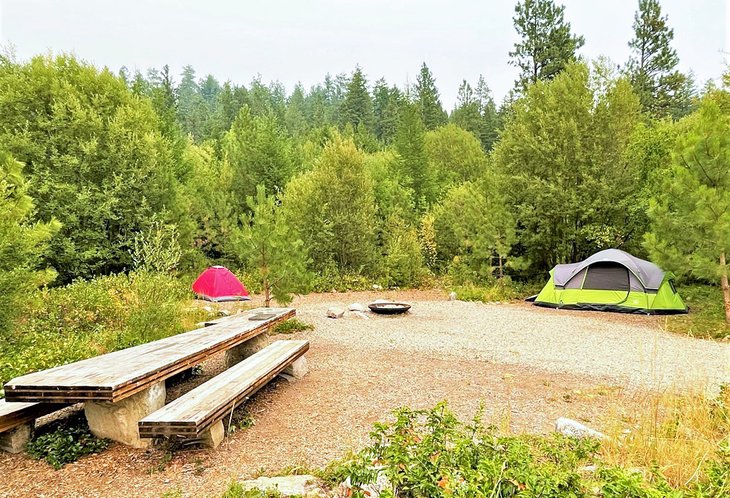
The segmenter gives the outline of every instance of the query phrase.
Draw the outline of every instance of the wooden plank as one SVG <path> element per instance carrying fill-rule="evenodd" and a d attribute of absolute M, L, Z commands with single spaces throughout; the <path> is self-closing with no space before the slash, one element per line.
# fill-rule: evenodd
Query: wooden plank
<path fill-rule="evenodd" d="M 0 399 L 0 433 L 7 431 L 25 423 L 33 421 L 38 418 L 64 408 L 68 404 L 36 403 L 17 403 L 9 402 L 4 399 Z"/>
<path fill-rule="evenodd" d="M 309 342 L 305 340 L 277 341 L 201 385 L 157 411 L 138 422 L 140 437 L 156 437 L 176 435 L 195 437 L 214 423 L 222 419 L 236 407 L 242 403 L 302 355 L 309 349 Z"/>
<path fill-rule="evenodd" d="M 8 401 L 49 402 L 63 402 L 72 403 L 90 400 L 118 401 L 145 389 L 152 385 L 204 361 L 212 355 L 236 346 L 266 331 L 273 326 L 294 316 L 296 310 L 289 308 L 261 308 L 237 315 L 232 320 L 152 342 L 51 369 L 18 377 L 5 384 L 5 396 Z M 276 315 L 265 321 L 251 321 L 250 317 L 263 311 L 272 312 Z"/>

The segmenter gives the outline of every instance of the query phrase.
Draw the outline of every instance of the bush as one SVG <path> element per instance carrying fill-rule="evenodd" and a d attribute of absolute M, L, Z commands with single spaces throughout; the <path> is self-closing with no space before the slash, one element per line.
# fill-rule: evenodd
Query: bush
<path fill-rule="evenodd" d="M 44 459 L 57 470 L 61 468 L 66 464 L 73 462 L 84 456 L 100 452 L 108 447 L 109 441 L 105 439 L 98 439 L 90 433 L 83 415 L 78 415 L 55 425 L 52 429 L 28 443 L 27 450 L 30 456 L 37 459 Z"/>
<path fill-rule="evenodd" d="M 143 272 L 101 277 L 89 281 L 79 280 L 64 287 L 39 291 L 37 299 L 32 299 L 24 319 L 17 323 L 15 334 L 0 344 L 0 382 L 5 382 L 12 378 L 26 373 L 45 369 L 173 335 L 190 328 L 201 318 L 202 311 L 198 309 L 185 309 L 184 304 L 189 294 L 188 286 L 168 275 Z"/>
<path fill-rule="evenodd" d="M 371 435 L 371 444 L 360 452 L 328 467 L 319 475 L 329 483 L 340 483 L 349 478 L 352 485 L 351 496 L 361 498 L 368 495 L 361 487 L 375 482 L 379 475 L 384 474 L 390 484 L 379 496 L 404 498 L 447 497 L 567 497 L 600 496 L 608 498 L 725 497 L 730 490 L 730 447 L 725 439 L 716 444 L 716 454 L 705 452 L 699 466 L 695 466 L 693 480 L 671 481 L 666 474 L 672 467 L 655 462 L 637 468 L 608 463 L 602 443 L 595 439 L 566 437 L 556 433 L 546 436 L 517 435 L 501 436 L 491 427 L 482 425 L 480 413 L 468 424 L 460 422 L 443 402 L 428 410 L 399 409 L 394 414 L 395 420 L 389 423 L 378 423 Z M 585 470 L 589 466 L 595 467 L 595 472 Z"/>
<path fill-rule="evenodd" d="M 380 268 L 384 281 L 388 287 L 416 287 L 420 285 L 427 272 L 424 265 L 424 260 L 417 230 L 409 227 L 401 218 L 394 216 L 386 220 L 383 236 L 383 256 Z"/>
<path fill-rule="evenodd" d="M 575 467 L 587 461 L 599 447 L 595 441 L 574 439 L 558 436 L 547 438 L 515 437 L 498 437 L 492 428 L 483 427 L 479 413 L 470 424 L 463 424 L 441 403 L 431 410 L 413 410 L 403 408 L 395 412 L 396 420 L 390 424 L 377 424 L 371 435 L 373 443 L 352 460 L 341 467 L 338 478 L 349 477 L 354 487 L 374 482 L 381 468 L 394 488 L 384 496 L 414 497 L 479 496 L 494 496 L 507 497 L 519 495 L 553 497 L 579 496 L 583 494 L 580 476 Z M 353 496 L 366 496 L 357 490 Z"/>

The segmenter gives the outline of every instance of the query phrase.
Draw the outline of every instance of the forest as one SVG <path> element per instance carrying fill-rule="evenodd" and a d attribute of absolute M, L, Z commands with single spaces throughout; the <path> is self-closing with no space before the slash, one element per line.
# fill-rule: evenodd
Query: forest
<path fill-rule="evenodd" d="M 318 85 L 287 89 L 277 82 L 223 83 L 188 66 L 177 76 L 166 66 L 143 72 L 98 68 L 71 54 L 40 55 L 24 62 L 8 51 L 0 58 L 0 217 L 0 331 L 22 341 L 22 331 L 34 330 L 34 310 L 39 306 L 73 330 L 68 301 L 88 299 L 97 290 L 118 284 L 120 297 L 142 288 L 168 296 L 183 295 L 192 275 L 215 263 L 241 271 L 248 286 L 286 303 L 292 293 L 363 286 L 416 287 L 447 279 L 448 285 L 511 288 L 544 279 L 552 265 L 580 260 L 603 248 L 619 248 L 653 260 L 688 282 L 706 283 L 725 290 L 725 313 L 730 320 L 726 251 L 730 246 L 730 73 L 719 83 L 700 84 L 679 70 L 672 29 L 657 0 L 640 0 L 634 19 L 629 61 L 586 60 L 578 54 L 585 41 L 564 18 L 564 8 L 549 0 L 523 0 L 515 8 L 514 26 L 521 39 L 508 56 L 520 75 L 509 95 L 498 104 L 491 95 L 487 75 L 461 84 L 454 109 L 443 109 L 435 74 L 422 62 L 415 84 L 406 86 L 367 76 L 367 68 L 355 66 L 350 74 L 326 75 Z M 115 336 L 111 344 L 94 344 L 93 351 L 120 347 L 139 340 Z M 66 352 L 42 364 L 54 364 L 79 348 L 71 341 Z M 74 306 L 100 317 L 99 307 Z M 13 363 L 12 372 L 28 369 Z"/>

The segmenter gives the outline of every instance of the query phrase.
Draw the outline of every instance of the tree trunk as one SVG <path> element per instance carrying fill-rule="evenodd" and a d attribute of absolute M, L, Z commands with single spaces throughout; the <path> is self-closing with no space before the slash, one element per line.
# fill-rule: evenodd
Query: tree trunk
<path fill-rule="evenodd" d="M 501 254 L 498 255 L 499 274 L 499 278 L 502 279 L 504 275 L 503 274 L 503 263 Z"/>
<path fill-rule="evenodd" d="M 726 261 L 725 252 L 722 252 L 720 256 L 721 274 L 721 285 L 723 293 L 726 321 L 728 323 L 730 323 L 730 286 L 728 282 L 728 274 L 726 265 Z"/>

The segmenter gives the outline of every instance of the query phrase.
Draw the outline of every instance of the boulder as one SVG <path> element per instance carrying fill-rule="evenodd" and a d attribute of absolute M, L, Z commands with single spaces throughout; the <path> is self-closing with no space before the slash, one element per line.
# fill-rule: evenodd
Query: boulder
<path fill-rule="evenodd" d="M 345 313 L 345 310 L 340 308 L 334 307 L 332 307 L 327 310 L 326 315 L 327 317 L 335 319 L 338 319 L 343 317 Z"/>
<path fill-rule="evenodd" d="M 359 312 L 367 312 L 368 308 L 362 304 L 360 303 L 352 303 L 352 304 L 348 306 L 348 311 Z"/>
<path fill-rule="evenodd" d="M 453 301 L 457 300 L 457 296 L 456 292 L 451 291 L 449 295 L 449 301 Z"/>
<path fill-rule="evenodd" d="M 308 498 L 323 497 L 327 495 L 318 484 L 316 477 L 309 475 L 291 475 L 293 476 L 263 477 L 253 480 L 247 480 L 240 483 L 245 491 L 255 490 L 257 489 L 266 492 L 277 492 L 284 496 L 300 496 Z"/>
<path fill-rule="evenodd" d="M 30 440 L 32 432 L 32 426 L 29 422 L 16 427 L 13 429 L 0 434 L 0 449 L 12 453 L 19 453 L 23 451 Z"/>
<path fill-rule="evenodd" d="M 90 401 L 85 403 L 84 409 L 91 433 L 100 438 L 108 438 L 136 448 L 144 448 L 150 446 L 152 439 L 143 439 L 139 437 L 138 426 L 138 421 L 146 416 L 163 407 L 165 403 L 166 392 L 164 380 L 142 391 L 115 403 L 103 401 Z"/>
<path fill-rule="evenodd" d="M 607 436 L 576 421 L 568 418 L 560 417 L 555 424 L 555 431 L 567 436 L 570 436 L 580 438 L 589 438 L 606 439 Z"/>

